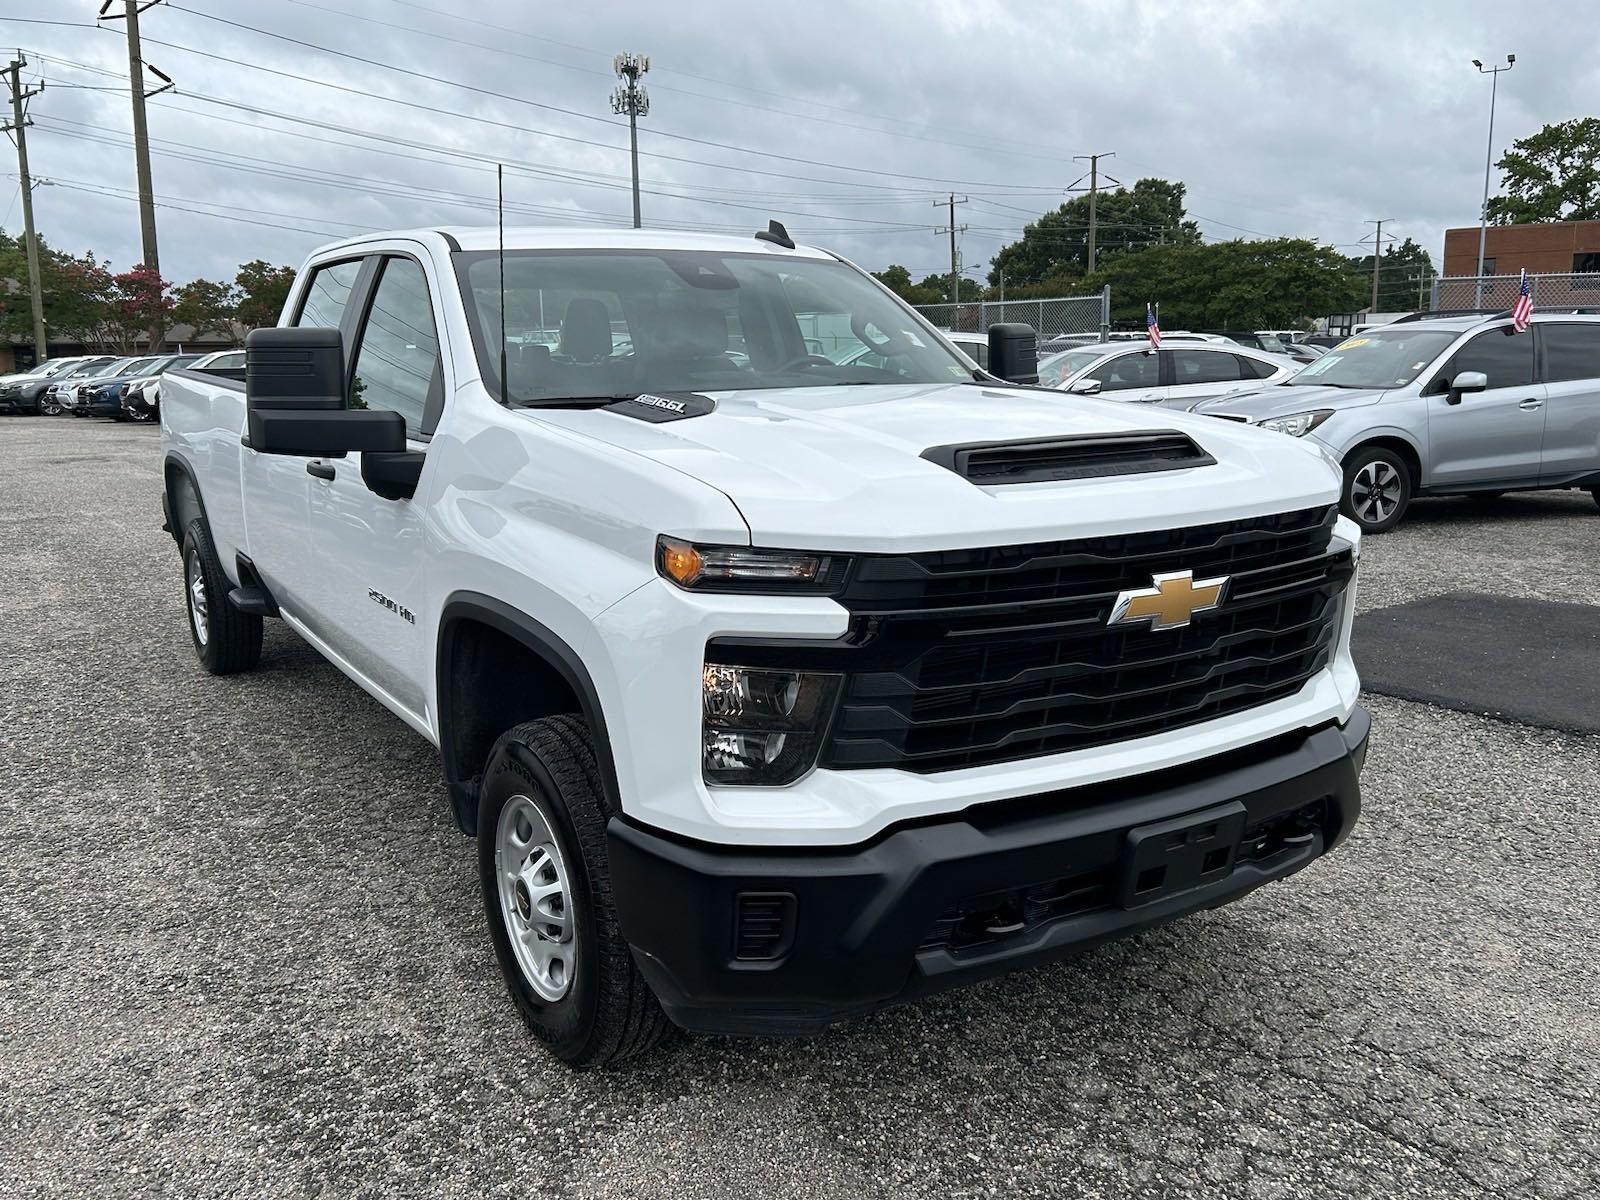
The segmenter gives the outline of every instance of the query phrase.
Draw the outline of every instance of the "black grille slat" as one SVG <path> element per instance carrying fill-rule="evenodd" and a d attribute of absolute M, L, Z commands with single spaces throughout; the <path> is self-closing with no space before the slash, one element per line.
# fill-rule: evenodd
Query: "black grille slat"
<path fill-rule="evenodd" d="M 839 768 L 888 767 L 930 772 L 1074 750 L 1158 733 L 1271 702 L 1297 692 L 1331 660 L 1343 590 L 1354 568 L 1349 548 L 1332 544 L 1332 506 L 1240 521 L 1106 538 L 908 556 L 859 558 L 839 599 L 851 610 L 854 652 L 822 764 Z M 1125 588 L 1149 586 L 1152 574 L 1187 569 L 1199 579 L 1223 573 L 1231 579 L 1222 606 L 1182 630 L 1162 631 L 1105 625 L 1115 597 Z"/>

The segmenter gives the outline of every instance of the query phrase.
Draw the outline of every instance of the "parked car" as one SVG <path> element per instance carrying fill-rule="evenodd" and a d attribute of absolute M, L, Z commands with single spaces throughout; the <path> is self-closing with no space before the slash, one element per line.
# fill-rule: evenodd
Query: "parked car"
<path fill-rule="evenodd" d="M 87 357 L 51 378 L 39 394 L 38 403 L 40 412 L 46 415 L 58 415 L 66 410 L 65 401 L 70 390 L 79 384 L 120 361 L 116 356 L 92 356 Z"/>
<path fill-rule="evenodd" d="M 1289 340 L 1271 331 L 1240 331 L 1221 330 L 1213 331 L 1216 335 L 1225 337 L 1238 344 L 1278 355 L 1286 355 L 1289 350 Z"/>
<path fill-rule="evenodd" d="M 1303 365 L 1315 361 L 1327 353 L 1327 348 L 1302 342 L 1286 343 L 1285 356 Z"/>
<path fill-rule="evenodd" d="M 150 360 L 131 356 L 114 359 L 96 370 L 63 382 L 58 387 L 57 392 L 63 412 L 76 417 L 88 415 L 92 403 L 103 409 L 104 405 L 99 398 L 99 388 L 108 382 L 115 381 L 119 384 L 123 371 Z"/>
<path fill-rule="evenodd" d="M 1491 498 L 1516 489 L 1587 488 L 1600 503 L 1600 317 L 1539 312 L 1525 333 L 1515 334 L 1508 315 L 1431 319 L 1373 328 L 1341 343 L 1283 386 L 1255 389 L 1199 405 L 1197 411 L 1263 426 L 1315 443 L 1343 466 L 1342 505 L 1344 513 L 1372 534 L 1393 529 L 1416 496 L 1463 494 Z"/>
<path fill-rule="evenodd" d="M 1114 342 L 1062 352 L 1039 362 L 1040 384 L 1081 395 L 1099 395 L 1125 402 L 1154 403 L 1181 410 L 1218 395 L 1288 379 L 1300 368 L 1291 360 L 1225 342 L 1183 342 L 1154 352 L 1143 342 Z"/>
<path fill-rule="evenodd" d="M 461 829 L 476 838 L 487 931 L 515 1005 L 533 1032 L 566 1062 L 588 1066 L 648 1049 L 672 1023 L 720 1033 L 812 1033 L 853 1014 L 1064 954 L 1229 901 L 1338 846 L 1356 818 L 1368 720 L 1359 708 L 1346 619 L 1360 530 L 1336 517 L 1339 476 L 1322 452 L 1237 424 L 1163 411 L 1155 428 L 1129 407 L 1006 385 L 1035 379 L 1034 334 L 1003 325 L 989 331 L 988 374 L 978 373 L 920 316 L 847 261 L 792 242 L 777 224 L 759 240 L 659 231 L 506 230 L 503 256 L 492 228 L 376 234 L 317 250 L 294 281 L 281 328 L 251 333 L 246 381 L 182 370 L 161 380 L 166 523 L 179 547 L 187 621 L 201 668 L 217 675 L 250 669 L 260 660 L 264 617 L 279 617 L 442 752 L 446 789 Z M 563 311 L 558 345 L 501 346 L 497 313 L 541 297 Z M 893 366 L 820 361 L 801 337 L 801 316 L 857 335 Z M 627 323 L 631 351 L 613 354 L 612 316 Z M 208 688 L 205 704 L 232 705 L 235 691 Z"/>
<path fill-rule="evenodd" d="M 141 374 L 128 378 L 123 384 L 118 395 L 119 411 L 116 415 L 117 419 L 144 422 L 152 420 L 159 410 L 158 387 L 161 376 L 171 369 L 194 366 L 204 359 L 214 355 L 192 354 L 179 354 L 165 357 L 152 368 Z"/>
<path fill-rule="evenodd" d="M 79 383 L 68 392 L 64 405 L 73 416 L 101 416 L 121 418 L 121 395 L 127 383 L 156 369 L 170 356 L 157 355 L 122 360 Z"/>
<path fill-rule="evenodd" d="M 16 413 L 45 413 L 52 415 L 60 410 L 56 407 L 45 408 L 45 396 L 49 389 L 72 372 L 81 368 L 106 361 L 101 356 L 69 356 L 50 360 L 32 371 L 15 373 L 0 380 L 0 410 Z"/>

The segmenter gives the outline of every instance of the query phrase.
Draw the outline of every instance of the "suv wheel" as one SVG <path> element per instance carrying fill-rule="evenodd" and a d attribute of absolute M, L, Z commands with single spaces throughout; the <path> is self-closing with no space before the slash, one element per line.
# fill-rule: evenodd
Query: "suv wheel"
<path fill-rule="evenodd" d="M 605 832 L 607 813 L 588 729 L 579 718 L 564 715 L 521 724 L 500 737 L 489 755 L 479 800 L 478 833 L 480 880 L 492 943 L 507 987 L 529 1030 L 570 1066 L 589 1067 L 627 1058 L 656 1045 L 671 1027 L 635 963 L 617 925 L 611 894 Z"/>
<path fill-rule="evenodd" d="M 195 518 L 187 528 L 182 546 L 186 606 L 191 636 L 198 659 L 206 672 L 219 675 L 237 673 L 253 668 L 259 662 L 263 633 L 262 617 L 238 611 L 228 599 L 232 584 L 223 571 L 204 518 Z"/>
<path fill-rule="evenodd" d="M 1590 494 L 1595 501 L 1597 505 L 1600 505 L 1600 486 L 1591 490 Z"/>
<path fill-rule="evenodd" d="M 1387 532 L 1399 523 L 1410 502 L 1414 487 L 1409 466 L 1399 454 L 1384 447 L 1370 447 L 1355 454 L 1345 462 L 1341 511 L 1360 525 L 1364 532 L 1374 534 Z"/>
<path fill-rule="evenodd" d="M 38 402 L 40 415 L 53 416 L 59 415 L 62 411 L 62 407 L 59 402 L 53 399 L 41 396 Z"/>

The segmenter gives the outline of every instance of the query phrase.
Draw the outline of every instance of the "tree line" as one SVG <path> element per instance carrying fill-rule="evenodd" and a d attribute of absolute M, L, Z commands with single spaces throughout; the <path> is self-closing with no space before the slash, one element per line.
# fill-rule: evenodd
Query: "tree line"
<path fill-rule="evenodd" d="M 51 340 L 73 342 L 110 353 L 130 354 L 140 347 L 152 327 L 190 326 L 195 337 L 219 336 L 239 345 L 248 329 L 276 324 L 295 274 L 294 267 L 277 266 L 260 259 L 241 264 L 232 281 L 196 279 L 176 287 L 143 264 L 118 272 L 91 252 L 79 256 L 55 249 L 41 238 L 39 248 L 45 322 Z M 8 341 L 31 342 L 33 327 L 27 280 L 26 249 L 22 239 L 0 230 L 0 335 Z"/>
<path fill-rule="evenodd" d="M 1001 248 L 991 263 L 986 282 L 963 278 L 958 285 L 961 301 L 1043 298 L 1092 294 L 1111 285 L 1114 321 L 1142 321 L 1147 301 L 1160 302 L 1163 324 L 1170 328 L 1293 328 L 1317 316 L 1363 310 L 1372 303 L 1373 254 L 1349 256 L 1307 239 L 1285 237 L 1206 242 L 1185 208 L 1186 187 L 1180 182 L 1148 178 L 1098 194 L 1096 205 L 1096 270 L 1088 270 L 1089 197 L 1080 195 L 1030 221 L 1019 239 Z M 1550 125 L 1513 143 L 1498 162 L 1504 194 L 1489 200 L 1489 220 L 1498 224 L 1600 219 L 1600 118 L 1583 118 Z M 1427 306 L 1435 270 L 1429 252 L 1409 238 L 1383 248 L 1378 264 L 1377 311 L 1407 311 Z M 938 304 L 952 299 L 949 274 L 932 274 L 915 283 L 904 266 L 893 265 L 874 275 L 911 304 Z"/>

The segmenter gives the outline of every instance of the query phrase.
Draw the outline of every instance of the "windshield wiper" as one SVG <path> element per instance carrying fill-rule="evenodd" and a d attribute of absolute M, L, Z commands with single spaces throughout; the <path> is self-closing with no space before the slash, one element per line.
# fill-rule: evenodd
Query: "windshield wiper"
<path fill-rule="evenodd" d="M 622 401 L 635 400 L 642 392 L 631 392 L 624 394 L 597 396 L 552 397 L 540 397 L 528 399 L 512 399 L 511 407 L 528 408 L 585 408 L 602 407 Z"/>

